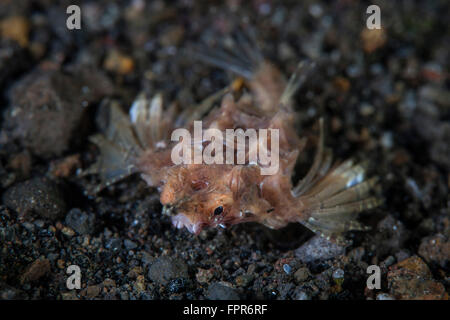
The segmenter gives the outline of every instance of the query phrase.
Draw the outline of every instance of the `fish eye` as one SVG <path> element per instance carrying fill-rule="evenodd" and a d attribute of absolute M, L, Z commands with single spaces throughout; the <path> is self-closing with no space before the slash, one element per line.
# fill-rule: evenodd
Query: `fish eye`
<path fill-rule="evenodd" d="M 220 206 L 216 208 L 215 207 L 214 214 L 215 215 L 219 215 L 223 213 L 223 208 L 224 207 Z"/>

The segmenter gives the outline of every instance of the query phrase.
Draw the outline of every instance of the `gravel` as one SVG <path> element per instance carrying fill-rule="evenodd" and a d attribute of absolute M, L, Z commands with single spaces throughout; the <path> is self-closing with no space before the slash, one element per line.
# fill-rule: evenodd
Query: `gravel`
<path fill-rule="evenodd" d="M 450 236 L 449 183 L 449 71 L 448 1 L 378 1 L 382 14 L 383 29 L 371 33 L 365 28 L 366 3 L 291 1 L 231 1 L 207 3 L 200 1 L 146 1 L 79 1 L 83 15 L 82 30 L 68 32 L 65 27 L 66 7 L 58 2 L 0 1 L 0 191 L 0 299 L 327 299 L 447 299 L 450 286 L 449 243 Z M 198 237 L 172 227 L 170 217 L 162 215 L 157 193 L 134 175 L 106 189 L 94 198 L 84 193 L 98 185 L 98 178 L 79 174 L 97 160 L 98 151 L 87 138 L 100 131 L 108 119 L 107 100 L 115 99 L 126 112 L 138 94 L 163 93 L 165 107 L 175 105 L 182 110 L 226 86 L 234 76 L 185 54 L 185 49 L 201 45 L 214 47 L 220 39 L 230 42 L 232 32 L 237 30 L 247 34 L 253 30 L 260 50 L 288 76 L 303 58 L 316 59 L 317 69 L 295 97 L 298 114 L 298 133 L 310 139 L 298 163 L 298 179 L 309 168 L 314 154 L 315 122 L 324 116 L 326 143 L 338 161 L 351 158 L 367 163 L 370 175 L 380 177 L 385 205 L 361 216 L 362 222 L 372 228 L 366 232 L 350 232 L 345 236 L 353 243 L 347 247 L 338 246 L 316 236 L 297 223 L 279 231 L 254 224 L 237 225 L 227 229 L 203 230 Z M 82 289 L 72 291 L 66 287 L 67 269 L 71 265 L 79 265 L 82 275 Z M 381 266 L 381 290 L 366 289 L 369 265 Z"/>

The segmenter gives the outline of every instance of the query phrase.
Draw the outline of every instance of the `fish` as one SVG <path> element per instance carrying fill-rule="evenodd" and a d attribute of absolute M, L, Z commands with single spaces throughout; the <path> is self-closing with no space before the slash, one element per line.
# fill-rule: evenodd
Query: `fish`
<path fill-rule="evenodd" d="M 372 192 L 379 187 L 379 177 L 366 177 L 367 166 L 351 159 L 340 162 L 334 161 L 331 149 L 324 145 L 324 119 L 319 119 L 319 136 L 313 161 L 305 176 L 297 182 L 293 182 L 297 160 L 305 154 L 306 137 L 300 137 L 297 131 L 298 112 L 295 107 L 294 95 L 315 70 L 315 62 L 302 61 L 288 80 L 273 63 L 266 59 L 245 40 L 241 40 L 237 56 L 223 53 L 213 54 L 201 50 L 197 52 L 197 58 L 233 73 L 237 76 L 228 86 L 214 93 L 199 104 L 180 111 L 172 104 L 165 108 L 162 93 L 156 93 L 152 98 L 140 93 L 126 114 L 117 101 L 109 101 L 109 126 L 89 139 L 101 150 L 98 159 L 85 173 L 99 175 L 102 181 L 91 193 L 96 194 L 106 187 L 133 174 L 139 174 L 149 187 L 156 188 L 160 194 L 160 201 L 163 206 L 162 214 L 170 216 L 173 226 L 179 229 L 185 228 L 193 234 L 199 234 L 205 227 L 228 228 L 238 223 L 255 222 L 272 229 L 280 229 L 291 223 L 299 223 L 328 240 L 341 244 L 348 243 L 344 236 L 347 231 L 362 231 L 370 229 L 357 220 L 361 212 L 381 206 L 383 199 Z M 241 164 L 227 163 L 173 163 L 173 148 L 179 141 L 171 140 L 171 133 L 178 128 L 184 128 L 193 133 L 195 120 L 200 120 L 204 129 L 214 128 L 222 132 L 231 129 L 273 129 L 278 131 L 279 167 L 272 175 L 261 175 L 262 164 L 260 160 Z M 205 141 L 197 141 L 196 147 L 205 147 Z M 249 156 L 251 145 L 245 149 L 245 160 Z M 225 139 L 224 144 L 235 143 Z"/>

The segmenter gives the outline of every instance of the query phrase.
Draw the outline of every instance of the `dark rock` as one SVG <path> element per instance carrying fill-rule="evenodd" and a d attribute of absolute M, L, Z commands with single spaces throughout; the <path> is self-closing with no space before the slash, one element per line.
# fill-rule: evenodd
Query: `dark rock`
<path fill-rule="evenodd" d="M 413 256 L 393 266 L 387 275 L 388 287 L 392 296 L 393 296 L 397 299 L 416 300 L 429 300 L 448 299 L 448 295 L 445 290 L 445 287 L 440 283 L 434 280 L 428 266 L 418 256 Z"/>
<path fill-rule="evenodd" d="M 234 289 L 230 287 L 217 282 L 215 282 L 210 285 L 208 289 L 207 299 L 212 300 L 238 300 L 240 299 L 238 294 L 237 293 Z"/>
<path fill-rule="evenodd" d="M 90 72 L 83 68 L 70 74 L 54 71 L 35 70 L 17 83 L 12 89 L 10 95 L 10 107 L 4 112 L 4 125 L 8 133 L 12 138 L 19 139 L 23 145 L 31 150 L 34 154 L 46 158 L 59 155 L 68 148 L 69 144 L 75 136 L 82 137 L 82 124 L 86 123 L 83 118 L 87 106 L 111 91 L 111 86 L 107 78 L 95 70 Z"/>
<path fill-rule="evenodd" d="M 419 249 L 418 253 L 424 258 L 426 262 L 431 263 L 435 263 L 444 269 L 448 266 L 450 257 L 450 243 L 446 237 L 441 234 L 437 234 L 437 235 L 424 238 L 421 243 Z"/>
<path fill-rule="evenodd" d="M 189 278 L 187 265 L 183 261 L 179 259 L 166 256 L 160 256 L 150 267 L 148 273 L 148 277 L 153 281 L 159 284 L 165 285 L 172 280 L 179 278 Z"/>
<path fill-rule="evenodd" d="M 294 292 L 292 296 L 293 296 L 293 299 L 298 300 L 311 300 L 311 298 L 308 294 L 308 293 L 304 291 L 304 290 L 299 287 Z"/>
<path fill-rule="evenodd" d="M 315 236 L 300 247 L 295 250 L 295 256 L 303 262 L 307 263 L 319 260 L 326 260 L 331 259 L 335 257 L 344 253 L 345 248 L 327 240 L 319 236 Z"/>
<path fill-rule="evenodd" d="M 26 215 L 33 212 L 44 218 L 55 219 L 61 216 L 66 211 L 66 204 L 62 192 L 58 186 L 58 185 L 46 178 L 34 178 L 12 186 L 3 194 L 3 200 L 6 206 L 16 211 L 22 216 Z"/>
<path fill-rule="evenodd" d="M 65 219 L 65 222 L 67 225 L 78 233 L 84 235 L 90 234 L 94 231 L 95 215 L 91 213 L 89 214 L 80 210 L 81 209 L 74 208 L 69 211 Z"/>

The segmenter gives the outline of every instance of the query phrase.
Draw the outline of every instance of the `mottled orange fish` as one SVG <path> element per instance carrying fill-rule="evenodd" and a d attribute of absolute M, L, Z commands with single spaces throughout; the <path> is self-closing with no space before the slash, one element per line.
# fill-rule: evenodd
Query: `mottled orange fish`
<path fill-rule="evenodd" d="M 313 231 L 331 240 L 344 241 L 342 236 L 345 231 L 367 229 L 356 220 L 359 212 L 378 206 L 382 200 L 369 194 L 377 182 L 376 178 L 366 179 L 364 167 L 349 160 L 333 165 L 331 150 L 324 148 L 323 122 L 320 118 L 320 136 L 314 161 L 306 176 L 295 185 L 291 182 L 297 158 L 302 155 L 306 140 L 300 138 L 295 127 L 296 114 L 293 107 L 293 96 L 312 68 L 312 64 L 302 63 L 288 82 L 277 68 L 258 54 L 251 51 L 251 66 L 228 63 L 212 56 L 205 56 L 204 60 L 231 70 L 241 76 L 228 87 L 218 92 L 199 105 L 177 114 L 173 106 L 164 110 L 161 96 L 157 95 L 150 100 L 140 95 L 132 106 L 128 116 L 122 111 L 117 103 L 111 102 L 109 128 L 103 133 L 92 137 L 92 141 L 99 146 L 101 153 L 98 162 L 87 172 L 100 174 L 103 182 L 95 191 L 134 173 L 139 173 L 149 186 L 159 188 L 160 200 L 164 207 L 163 212 L 171 215 L 173 224 L 178 228 L 186 227 L 190 232 L 197 234 L 205 227 L 225 227 L 244 222 L 257 222 L 275 230 L 295 222 L 301 223 Z M 260 175 L 260 163 L 236 165 L 230 164 L 173 164 L 170 154 L 175 143 L 170 140 L 172 130 L 181 127 L 192 129 L 193 120 L 203 120 L 203 128 L 215 128 L 221 130 L 241 128 L 264 129 L 279 129 L 279 168 L 275 175 Z M 219 99 L 220 106 L 209 111 Z M 202 118 L 204 111 L 210 112 Z"/>

